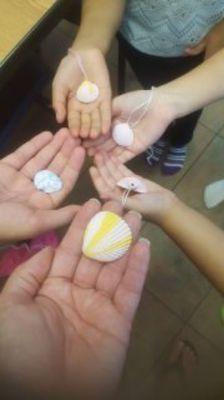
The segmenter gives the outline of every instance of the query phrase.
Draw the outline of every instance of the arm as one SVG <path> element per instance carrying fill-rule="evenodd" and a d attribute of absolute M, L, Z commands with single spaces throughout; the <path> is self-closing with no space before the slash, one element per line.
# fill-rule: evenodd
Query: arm
<path fill-rule="evenodd" d="M 210 103 L 219 99 L 224 96 L 224 81 L 223 77 L 224 63 L 224 50 L 221 50 L 214 56 L 207 60 L 202 64 L 187 74 L 173 81 L 158 88 L 156 92 L 157 101 L 165 104 L 172 114 L 172 118 L 173 120 L 188 114 Z"/>
<path fill-rule="evenodd" d="M 112 40 L 118 29 L 120 24 L 125 6 L 126 0 L 83 0 L 81 22 L 80 28 L 74 43 L 73 46 L 76 50 L 80 48 L 82 49 L 87 48 L 98 48 L 104 55 L 108 51 Z"/>
<path fill-rule="evenodd" d="M 177 244 L 199 269 L 214 285 L 218 289 L 222 292 L 224 292 L 224 232 L 216 226 L 208 219 L 178 200 L 177 199 L 170 209 L 165 218 L 163 218 L 160 224 L 161 227 L 168 236 L 174 240 Z"/>
<path fill-rule="evenodd" d="M 146 194 L 134 194 L 129 196 L 126 201 L 125 207 L 130 210 L 134 210 L 140 213 L 148 220 L 160 226 L 169 237 L 173 239 L 198 268 L 220 291 L 224 292 L 224 233 L 210 221 L 186 205 L 178 199 L 174 193 L 153 182 L 136 175 L 116 159 L 105 155 L 98 154 L 95 159 L 95 167 L 91 167 L 90 173 L 95 186 L 101 198 L 105 200 L 114 199 L 121 201 L 124 192 L 117 185 L 118 181 L 128 176 L 138 178 L 144 185 L 146 189 Z"/>

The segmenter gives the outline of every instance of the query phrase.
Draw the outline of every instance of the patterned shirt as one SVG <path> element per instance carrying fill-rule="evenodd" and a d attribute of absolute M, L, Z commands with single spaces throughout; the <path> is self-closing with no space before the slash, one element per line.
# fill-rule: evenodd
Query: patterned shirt
<path fill-rule="evenodd" d="M 121 32 L 128 42 L 137 49 L 147 54 L 165 57 L 169 57 L 182 56 L 186 47 L 195 45 L 201 41 L 211 29 L 214 25 L 224 18 L 224 0 L 127 0 L 127 4 L 126 9 L 121 27 Z"/>

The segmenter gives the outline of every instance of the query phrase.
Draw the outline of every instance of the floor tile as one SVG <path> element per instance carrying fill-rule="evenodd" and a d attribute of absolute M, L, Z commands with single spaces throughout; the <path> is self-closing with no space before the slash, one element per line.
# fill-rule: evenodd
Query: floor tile
<path fill-rule="evenodd" d="M 135 389 L 143 383 L 144 379 L 148 374 L 153 365 L 167 345 L 170 340 L 179 332 L 183 325 L 181 321 L 158 300 L 151 294 L 144 291 L 135 322 L 126 364 L 122 384 L 122 390 L 123 396 L 130 395 Z"/>
<path fill-rule="evenodd" d="M 223 211 L 224 203 L 222 203 L 218 206 L 212 209 L 208 210 L 204 204 L 203 195 L 205 187 L 209 184 L 224 177 L 223 172 L 224 139 L 218 136 L 217 135 L 197 162 L 185 176 L 182 182 L 177 187 L 176 192 L 178 196 L 190 206 L 206 215 L 219 226 L 224 228 L 224 224 Z"/>
<path fill-rule="evenodd" d="M 65 33 L 63 29 L 59 29 L 57 25 L 56 27 L 45 39 L 41 44 L 41 50 L 42 58 L 46 65 L 53 73 L 55 72 L 58 65 L 61 60 L 65 55 L 66 54 L 68 49 L 71 45 L 74 39 L 75 35 L 74 33 L 74 37 L 69 36 Z"/>
<path fill-rule="evenodd" d="M 220 136 L 224 138 L 224 126 L 219 133 Z"/>
<path fill-rule="evenodd" d="M 186 173 L 192 166 L 200 155 L 205 149 L 211 141 L 214 135 L 211 131 L 200 124 L 198 124 L 195 132 L 193 141 L 189 145 L 188 157 L 185 164 L 184 168 L 179 173 L 169 177 L 162 175 L 159 167 L 154 168 L 150 168 L 146 163 L 144 155 L 142 155 L 130 162 L 129 165 L 132 170 L 146 178 L 151 179 L 155 181 L 163 186 L 168 188 L 173 189 Z"/>
<path fill-rule="evenodd" d="M 222 355 L 215 349 L 210 344 L 207 340 L 203 338 L 187 325 L 173 342 L 169 344 L 166 350 L 153 369 L 145 380 L 140 390 L 138 390 L 138 398 L 145 400 L 152 398 L 152 400 L 171 400 L 175 399 L 188 400 L 217 400 L 223 398 L 224 386 L 223 376 L 224 360 Z M 197 355 L 197 362 L 195 365 L 187 364 L 188 368 L 184 370 L 182 360 L 172 364 L 170 362 L 170 357 L 172 350 L 179 339 L 183 339 L 192 345 Z"/>
<path fill-rule="evenodd" d="M 205 108 L 203 112 L 201 117 L 200 122 L 210 129 L 216 132 L 218 132 L 224 125 L 224 101 L 223 99 L 219 101 L 212 104 Z"/>
<path fill-rule="evenodd" d="M 143 227 L 142 236 L 148 238 L 151 242 L 152 257 L 146 284 L 146 288 L 157 296 L 174 312 L 179 315 L 180 319 L 186 320 L 189 318 L 201 301 L 208 293 L 210 288 L 210 285 L 206 279 L 200 274 L 196 268 L 172 240 L 159 228 L 148 223 Z"/>
<path fill-rule="evenodd" d="M 221 318 L 221 308 L 224 304 L 223 296 L 222 296 L 213 288 L 206 298 L 201 304 L 192 317 L 189 323 L 200 333 L 205 337 L 210 340 L 213 344 L 224 351 L 224 322 Z"/>

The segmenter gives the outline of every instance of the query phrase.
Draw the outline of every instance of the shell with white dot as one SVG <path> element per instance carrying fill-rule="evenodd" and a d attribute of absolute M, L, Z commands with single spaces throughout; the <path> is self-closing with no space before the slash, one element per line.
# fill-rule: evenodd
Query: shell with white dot
<path fill-rule="evenodd" d="M 84 255 L 92 259 L 97 260 L 101 262 L 111 262 L 118 259 L 128 252 L 132 242 L 132 235 L 131 230 L 127 223 L 119 216 L 113 212 L 105 211 L 101 211 L 92 218 L 87 226 L 84 236 L 83 245 L 82 250 Z"/>
<path fill-rule="evenodd" d="M 117 182 L 117 186 L 121 187 L 121 188 L 139 193 L 147 193 L 147 189 L 145 185 L 142 180 L 134 176 L 129 176 L 131 177 L 125 177 L 120 180 Z"/>

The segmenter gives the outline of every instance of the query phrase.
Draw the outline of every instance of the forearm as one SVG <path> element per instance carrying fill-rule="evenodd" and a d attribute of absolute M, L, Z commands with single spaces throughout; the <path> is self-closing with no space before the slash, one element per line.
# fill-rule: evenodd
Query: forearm
<path fill-rule="evenodd" d="M 172 119 L 175 119 L 191 113 L 192 112 L 203 107 L 208 104 L 224 96 L 224 50 L 221 51 L 187 74 L 167 84 L 163 85 L 156 90 L 161 101 L 168 105 L 172 113 Z"/>
<path fill-rule="evenodd" d="M 110 47 L 113 38 L 120 25 L 125 6 L 126 0 L 83 0 L 82 10 L 81 25 L 73 46 L 76 50 L 80 48 L 88 48 L 92 47 L 97 48 L 103 52 L 103 54 L 106 54 Z"/>
<path fill-rule="evenodd" d="M 168 236 L 172 238 L 177 244 L 199 269 L 214 285 L 218 289 L 222 292 L 224 292 L 224 232 L 207 219 L 194 210 L 179 201 L 178 200 L 161 224 L 162 228 Z"/>

